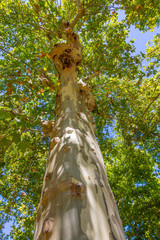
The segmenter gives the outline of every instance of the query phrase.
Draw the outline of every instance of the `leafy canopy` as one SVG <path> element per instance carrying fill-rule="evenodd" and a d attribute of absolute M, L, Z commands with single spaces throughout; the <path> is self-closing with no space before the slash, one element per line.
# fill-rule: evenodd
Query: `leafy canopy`
<path fill-rule="evenodd" d="M 160 93 L 159 81 L 160 75 L 158 70 L 160 61 L 160 34 L 156 35 L 151 43 L 147 45 L 146 53 L 135 54 L 134 40 L 128 41 L 129 31 L 130 26 L 133 25 L 143 31 L 152 30 L 159 24 L 159 2 L 147 0 L 114 1 L 98 0 L 66 0 L 61 1 L 45 0 L 35 0 L 23 1 L 1 0 L 0 7 L 0 63 L 1 67 L 0 78 L 1 101 L 0 106 L 0 148 L 1 156 L 0 160 L 1 168 L 1 206 L 0 233 L 3 239 L 9 239 L 4 233 L 5 223 L 12 220 L 12 230 L 10 234 L 12 239 L 32 239 L 34 222 L 45 168 L 49 140 L 43 136 L 41 125 L 42 120 L 54 120 L 55 100 L 56 90 L 58 86 L 58 75 L 53 64 L 50 60 L 48 55 L 53 46 L 61 40 L 55 35 L 64 21 L 74 22 L 77 12 L 81 9 L 85 10 L 83 14 L 74 25 L 74 29 L 79 35 L 83 48 L 83 59 L 78 71 L 78 76 L 83 79 L 89 84 L 96 99 L 96 108 L 93 112 L 96 124 L 96 134 L 105 160 L 107 172 L 119 209 L 128 239 L 158 239 L 160 232 L 159 212 L 160 200 L 158 193 L 160 186 L 158 175 L 159 164 L 158 146 L 160 139 L 159 125 L 160 119 L 159 99 Z M 118 10 L 124 10 L 126 15 L 125 20 L 118 22 Z M 113 129 L 115 134 L 110 134 Z"/>

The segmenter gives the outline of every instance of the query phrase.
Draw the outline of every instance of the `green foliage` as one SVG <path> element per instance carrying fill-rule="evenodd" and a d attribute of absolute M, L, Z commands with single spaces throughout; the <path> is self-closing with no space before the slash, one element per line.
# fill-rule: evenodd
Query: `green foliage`
<path fill-rule="evenodd" d="M 138 147 L 137 145 L 133 144 L 127 147 L 126 146 L 125 140 L 122 136 L 117 138 L 114 138 L 108 141 L 110 148 L 105 152 L 106 156 L 106 167 L 108 176 L 110 180 L 111 186 L 114 192 L 119 210 L 124 226 L 126 226 L 126 234 L 129 239 L 152 239 L 158 239 L 159 233 L 159 212 L 160 200 L 158 192 L 160 187 L 159 180 L 153 172 L 155 161 L 151 154 L 144 150 L 144 146 Z"/>
<path fill-rule="evenodd" d="M 143 53 L 136 55 L 134 41 L 128 42 L 129 30 L 130 25 L 134 24 L 139 29 L 145 31 L 153 28 L 159 24 L 159 6 L 158 1 L 129 1 L 83 0 L 82 5 L 85 9 L 85 14 L 77 23 L 74 29 L 79 34 L 83 49 L 83 59 L 78 72 L 80 78 L 84 78 L 98 71 L 101 73 L 88 81 L 96 100 L 96 108 L 93 113 L 95 118 L 97 136 L 105 161 L 108 175 L 118 206 L 128 239 L 158 239 L 160 235 L 160 224 L 158 216 L 159 212 L 160 200 L 158 193 L 160 185 L 158 173 L 154 170 L 159 168 L 159 155 L 160 129 L 159 125 L 160 119 L 159 100 L 160 92 L 159 81 L 160 75 L 158 70 L 160 61 L 160 34 L 156 35 L 151 43 L 147 45 L 146 54 Z M 3 239 L 9 239 L 3 234 L 4 224 L 12 219 L 13 225 L 10 235 L 12 239 L 32 239 L 37 206 L 40 198 L 40 194 L 47 156 L 48 139 L 44 138 L 40 124 L 41 120 L 52 120 L 54 116 L 56 90 L 58 85 L 58 77 L 53 64 L 48 57 L 51 48 L 60 40 L 53 34 L 64 20 L 72 22 L 80 5 L 80 0 L 62 0 L 63 4 L 58 6 L 57 1 L 31 0 L 27 1 L 17 0 L 2 0 L 0 4 L 0 64 L 1 68 L 0 77 L 1 100 L 0 105 L 0 152 L 1 178 L 0 182 L 1 188 L 1 206 L 0 233 Z M 126 15 L 125 20 L 118 22 L 118 14 L 115 7 L 125 10 Z M 110 129 L 114 129 L 115 136 L 111 138 Z M 47 37 L 48 32 L 52 36 L 52 42 Z"/>
<path fill-rule="evenodd" d="M 126 20 L 128 24 L 135 24 L 135 26 L 141 30 L 145 30 L 152 29 L 157 25 L 159 25 L 160 21 L 159 17 L 160 11 L 159 1 L 157 0 L 152 1 L 148 0 L 132 0 L 128 1 L 122 0 L 120 1 L 115 1 L 120 3 L 122 7 L 123 10 L 124 8 L 126 15 Z"/>

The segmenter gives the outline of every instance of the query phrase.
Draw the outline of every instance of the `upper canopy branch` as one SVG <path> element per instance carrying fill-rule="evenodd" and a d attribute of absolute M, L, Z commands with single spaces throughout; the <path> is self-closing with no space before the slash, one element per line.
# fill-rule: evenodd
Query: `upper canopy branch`
<path fill-rule="evenodd" d="M 83 79 L 81 80 L 85 82 L 85 81 L 89 81 L 93 78 L 99 75 L 104 69 L 104 67 L 100 68 L 100 69 L 96 71 L 92 74 L 88 76 Z"/>
<path fill-rule="evenodd" d="M 61 38 L 67 41 L 67 43 L 71 45 L 76 48 L 76 49 L 80 51 L 79 52 L 81 55 L 82 48 L 80 43 L 78 34 L 74 32 L 70 26 L 69 22 L 67 22 L 63 21 L 61 27 L 60 25 L 59 30 L 54 31 L 53 33 L 50 31 L 48 31 L 47 36 L 49 39 L 49 40 L 53 39 L 51 38 L 51 34 L 53 34 L 57 36 L 59 38 Z"/>
<path fill-rule="evenodd" d="M 67 40 L 67 43 L 69 43 L 68 40 L 69 33 L 73 33 L 73 29 L 78 22 L 85 14 L 85 9 L 82 5 L 81 2 L 78 7 L 78 11 L 74 18 L 70 23 L 67 21 L 62 21 L 62 23 L 59 27 L 59 29 L 52 32 L 52 30 L 50 29 L 42 29 L 44 30 L 48 33 L 46 34 L 50 41 L 51 39 L 52 41 L 52 36 L 50 35 L 54 35 L 58 37 L 59 38 L 64 38 L 62 39 Z"/>
<path fill-rule="evenodd" d="M 0 47 L 1 50 L 9 55 L 16 60 L 16 61 L 21 62 L 24 64 L 28 66 L 28 64 L 24 61 L 18 58 L 11 52 L 7 51 L 4 47 Z"/>
<path fill-rule="evenodd" d="M 70 27 L 72 30 L 77 23 L 85 14 L 85 10 L 86 9 L 82 8 L 80 9 L 79 9 L 76 15 L 70 24 Z"/>

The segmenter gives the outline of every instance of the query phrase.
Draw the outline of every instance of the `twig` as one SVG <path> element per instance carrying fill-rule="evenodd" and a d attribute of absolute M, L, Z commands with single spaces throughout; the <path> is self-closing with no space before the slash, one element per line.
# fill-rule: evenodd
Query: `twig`
<path fill-rule="evenodd" d="M 84 81 L 89 81 L 96 76 L 98 76 L 104 69 L 104 67 L 102 68 L 97 71 L 96 71 L 92 74 L 86 77 L 82 80 L 82 81 L 86 82 Z"/>
<path fill-rule="evenodd" d="M 148 56 L 156 51 L 156 50 L 160 49 L 160 46 L 159 46 L 155 48 L 151 51 L 145 54 L 145 57 L 150 57 Z"/>
<path fill-rule="evenodd" d="M 15 55 L 10 52 L 6 50 L 2 47 L 0 47 L 1 50 L 6 53 L 13 57 L 13 58 L 19 62 L 21 62 L 27 66 L 28 66 L 26 62 L 21 60 L 14 56 Z"/>

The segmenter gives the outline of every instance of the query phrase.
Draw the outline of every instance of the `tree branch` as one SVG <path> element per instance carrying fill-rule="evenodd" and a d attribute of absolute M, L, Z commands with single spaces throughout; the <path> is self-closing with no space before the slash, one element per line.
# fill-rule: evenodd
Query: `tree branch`
<path fill-rule="evenodd" d="M 21 60 L 14 56 L 15 55 L 10 52 L 6 50 L 2 47 L 0 47 L 0 49 L 4 52 L 8 54 L 12 57 L 19 62 L 21 62 L 27 66 L 28 66 L 26 62 Z"/>
<path fill-rule="evenodd" d="M 157 101 L 157 99 L 160 95 L 160 93 L 155 97 L 153 99 L 147 107 L 141 116 L 141 120 L 142 118 L 148 110 L 150 107 L 155 101 L 156 99 Z"/>
<path fill-rule="evenodd" d="M 44 73 L 43 71 L 42 76 L 43 77 L 40 77 L 41 82 L 44 87 L 49 87 L 49 89 L 53 91 L 57 90 L 57 89 L 56 85 L 55 85 L 47 74 L 48 73 Z"/>
<path fill-rule="evenodd" d="M 76 15 L 70 24 L 70 27 L 72 30 L 77 23 L 85 14 L 85 10 L 86 9 L 82 8 L 80 9 L 79 9 Z"/>
<path fill-rule="evenodd" d="M 96 71 L 92 74 L 86 77 L 81 81 L 85 81 L 83 82 L 88 81 L 89 81 L 93 78 L 99 75 L 104 69 L 104 67 L 102 68 L 97 71 Z"/>
<path fill-rule="evenodd" d="M 159 46 L 155 48 L 151 51 L 145 54 L 146 57 L 150 57 L 148 56 L 153 53 L 157 50 L 160 49 L 160 46 Z"/>
<path fill-rule="evenodd" d="M 77 23 L 85 14 L 85 9 L 80 2 L 78 6 L 78 11 L 76 15 L 72 21 L 71 23 L 67 22 L 68 21 L 63 21 L 61 25 L 60 24 L 59 29 L 52 32 L 51 29 L 45 29 L 44 27 L 40 26 L 40 28 L 44 30 L 45 32 L 46 30 L 46 35 L 51 42 L 52 39 L 51 34 L 52 34 L 58 37 L 59 38 L 61 38 L 65 40 L 69 40 L 67 38 L 67 30 L 72 30 Z"/>

